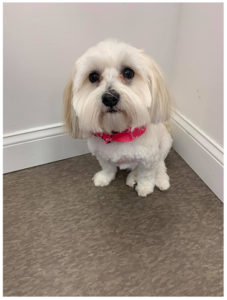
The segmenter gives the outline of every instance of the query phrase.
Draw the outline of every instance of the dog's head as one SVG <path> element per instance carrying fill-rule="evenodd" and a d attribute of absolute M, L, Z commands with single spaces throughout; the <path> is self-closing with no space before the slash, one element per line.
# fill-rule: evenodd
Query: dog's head
<path fill-rule="evenodd" d="M 66 125 L 73 137 L 86 137 L 95 132 L 123 131 L 129 126 L 133 128 L 138 127 L 152 123 L 162 122 L 168 119 L 170 106 L 170 96 L 162 74 L 159 68 L 152 58 L 147 55 L 141 50 L 124 43 L 113 40 L 106 40 L 89 49 L 76 61 L 71 78 L 65 90 L 64 100 L 65 110 L 65 121 Z"/>

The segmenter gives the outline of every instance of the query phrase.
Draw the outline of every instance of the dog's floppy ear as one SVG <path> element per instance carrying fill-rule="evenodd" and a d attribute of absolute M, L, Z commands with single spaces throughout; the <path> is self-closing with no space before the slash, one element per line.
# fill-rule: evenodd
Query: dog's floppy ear
<path fill-rule="evenodd" d="M 73 96 L 73 79 L 75 72 L 75 70 L 72 75 L 65 88 L 64 93 L 64 124 L 66 128 L 66 130 L 70 133 L 73 138 L 81 138 L 81 133 L 80 133 L 78 117 L 77 117 L 75 112 L 73 108 L 72 102 Z"/>
<path fill-rule="evenodd" d="M 152 58 L 147 55 L 143 53 L 145 60 L 147 71 L 148 83 L 151 95 L 152 100 L 151 103 L 150 111 L 151 121 L 153 123 L 165 122 L 166 121 L 170 118 L 170 111 L 172 104 L 172 100 L 169 92 L 163 75 L 159 67 Z"/>

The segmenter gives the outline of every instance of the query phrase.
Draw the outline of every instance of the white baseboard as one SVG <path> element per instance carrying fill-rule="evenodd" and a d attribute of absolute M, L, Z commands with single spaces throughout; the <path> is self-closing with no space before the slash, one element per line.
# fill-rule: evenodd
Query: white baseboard
<path fill-rule="evenodd" d="M 173 143 L 173 147 L 176 151 L 200 177 L 217 196 L 221 200 L 223 201 L 223 190 L 224 152 L 222 147 L 215 142 L 184 116 L 178 112 L 175 111 L 172 116 L 171 124 L 172 128 Z"/>
<path fill-rule="evenodd" d="M 51 125 L 33 128 L 27 130 L 23 130 L 4 135 L 3 140 L 3 172 L 6 173 L 47 163 L 87 153 L 89 152 L 86 141 L 73 139 L 65 134 L 64 132 L 62 123 L 59 123 Z"/>

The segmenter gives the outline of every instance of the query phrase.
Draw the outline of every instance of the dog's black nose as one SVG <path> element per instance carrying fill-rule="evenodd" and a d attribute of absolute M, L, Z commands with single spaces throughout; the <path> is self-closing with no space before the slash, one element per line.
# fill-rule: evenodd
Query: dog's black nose
<path fill-rule="evenodd" d="M 115 90 L 109 90 L 103 94 L 102 97 L 102 101 L 104 105 L 108 107 L 112 107 L 116 105 L 119 102 L 120 96 Z"/>

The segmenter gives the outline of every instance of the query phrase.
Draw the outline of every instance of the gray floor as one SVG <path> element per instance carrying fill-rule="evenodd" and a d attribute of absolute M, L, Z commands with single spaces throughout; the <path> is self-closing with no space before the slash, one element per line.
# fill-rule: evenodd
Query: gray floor
<path fill-rule="evenodd" d="M 223 205 L 207 187 L 176 153 L 172 151 L 167 159 L 167 164 L 171 181 L 171 189 L 165 193 L 156 189 L 152 195 L 146 198 L 139 198 L 134 190 L 125 185 L 126 171 L 120 171 L 116 179 L 109 187 L 97 188 L 92 185 L 91 177 L 100 168 L 94 157 L 85 155 L 4 175 L 4 296 L 223 296 Z"/>

